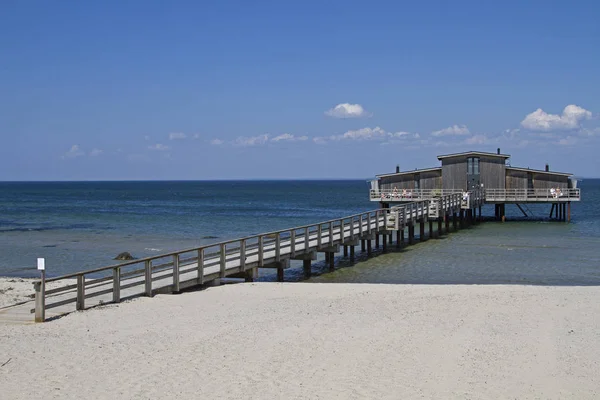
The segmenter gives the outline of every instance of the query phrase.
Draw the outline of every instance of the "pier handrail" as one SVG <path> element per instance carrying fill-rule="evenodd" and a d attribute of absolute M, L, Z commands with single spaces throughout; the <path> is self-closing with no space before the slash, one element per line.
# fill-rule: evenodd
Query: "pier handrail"
<path fill-rule="evenodd" d="M 382 195 L 384 200 L 396 200 L 409 201 L 421 199 L 429 199 L 457 193 L 462 193 L 463 189 L 405 189 L 398 188 L 394 189 L 380 189 L 378 190 L 370 189 L 370 199 L 375 200 L 382 199 Z"/>
<path fill-rule="evenodd" d="M 119 267 L 124 267 L 158 259 L 160 259 L 179 254 L 188 253 L 204 249 L 215 247 L 222 245 L 237 243 L 241 241 L 248 241 L 262 237 L 270 236 L 301 229 L 316 227 L 339 221 L 342 219 L 346 220 L 351 218 L 382 213 L 388 209 L 377 209 L 340 218 L 336 218 L 318 223 L 303 225 L 297 227 L 278 230 L 249 236 L 213 243 L 191 248 L 161 254 L 133 260 L 98 268 L 81 271 L 46 279 L 46 283 L 50 282 L 74 278 L 80 275 L 87 275 L 110 270 Z"/>
<path fill-rule="evenodd" d="M 553 192 L 551 188 L 546 189 L 485 189 L 485 201 L 503 201 L 507 200 L 512 201 L 540 201 L 549 202 L 572 201 L 570 200 L 579 201 L 581 198 L 581 192 L 579 188 L 570 188 L 560 189 L 554 188 Z"/>

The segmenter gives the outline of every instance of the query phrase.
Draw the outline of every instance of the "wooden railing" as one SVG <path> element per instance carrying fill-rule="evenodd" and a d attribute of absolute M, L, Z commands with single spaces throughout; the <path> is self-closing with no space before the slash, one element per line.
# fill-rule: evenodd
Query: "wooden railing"
<path fill-rule="evenodd" d="M 404 229 L 405 225 L 427 217 L 429 212 L 429 199 L 405 204 L 389 209 L 379 209 L 328 221 L 260 234 L 134 260 L 99 268 L 90 269 L 34 282 L 35 294 L 35 308 L 31 310 L 37 321 L 45 321 L 47 310 L 75 303 L 75 310 L 85 310 L 87 301 L 94 298 L 96 302 L 119 302 L 125 298 L 142 295 L 151 296 L 158 288 L 176 292 L 186 287 L 201 284 L 259 267 L 273 265 L 300 255 L 317 251 L 370 235 L 373 231 L 377 232 L 389 230 L 390 213 L 395 212 L 393 217 L 397 219 L 396 229 Z M 460 206 L 460 194 L 453 194 L 439 197 L 441 210 L 449 211 Z M 46 283 L 67 281 L 65 285 L 46 291 Z"/>
<path fill-rule="evenodd" d="M 461 189 L 383 189 L 379 190 L 370 190 L 370 200 L 375 201 L 407 201 L 407 202 L 426 199 L 426 200 L 463 192 Z"/>
<path fill-rule="evenodd" d="M 512 201 L 531 202 L 555 202 L 576 201 L 580 201 L 581 197 L 580 189 L 496 189 L 485 189 L 485 201 L 492 202 Z"/>

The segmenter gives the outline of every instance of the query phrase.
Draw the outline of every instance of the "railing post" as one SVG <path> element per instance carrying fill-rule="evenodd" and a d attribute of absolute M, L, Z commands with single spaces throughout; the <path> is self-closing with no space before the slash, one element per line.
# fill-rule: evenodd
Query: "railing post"
<path fill-rule="evenodd" d="M 263 267 L 264 261 L 264 238 L 261 234 L 258 239 L 258 265 L 259 267 Z"/>
<path fill-rule="evenodd" d="M 197 264 L 198 277 L 197 277 L 199 285 L 200 284 L 204 284 L 204 248 L 202 248 L 198 250 Z"/>
<path fill-rule="evenodd" d="M 328 228 L 329 232 L 329 241 L 330 245 L 333 245 L 333 222 L 329 222 Z"/>
<path fill-rule="evenodd" d="M 151 297 L 152 295 L 152 260 L 146 260 L 145 263 L 145 295 Z"/>
<path fill-rule="evenodd" d="M 371 213 L 370 211 L 367 215 L 367 225 L 368 225 L 367 229 L 367 233 L 370 233 L 371 231 Z"/>
<path fill-rule="evenodd" d="M 120 301 L 120 267 L 115 267 L 113 270 L 113 302 L 115 303 L 119 303 Z"/>
<path fill-rule="evenodd" d="M 240 241 L 240 269 L 241 271 L 245 271 L 246 269 L 246 242 L 244 239 Z"/>
<path fill-rule="evenodd" d="M 280 243 L 281 243 L 280 232 L 276 233 L 275 248 L 275 261 L 278 262 L 280 261 L 280 252 L 281 248 Z"/>
<path fill-rule="evenodd" d="M 223 243 L 220 246 L 220 276 L 221 278 L 225 277 L 226 265 L 226 245 L 227 244 Z"/>
<path fill-rule="evenodd" d="M 359 234 L 362 238 L 363 230 L 363 214 L 360 214 L 359 219 Z"/>
<path fill-rule="evenodd" d="M 309 227 L 306 227 L 305 230 L 304 234 L 305 236 L 305 249 L 304 247 L 305 252 L 309 250 L 310 244 L 310 236 Z"/>
<path fill-rule="evenodd" d="M 290 249 L 291 257 L 293 257 L 295 256 L 296 234 L 296 230 L 294 229 L 292 229 L 290 233 Z"/>
<path fill-rule="evenodd" d="M 83 310 L 85 307 L 85 278 L 83 274 L 79 274 L 81 275 L 77 275 L 77 289 L 76 306 L 76 310 Z"/>
<path fill-rule="evenodd" d="M 175 292 L 179 292 L 180 290 L 179 268 L 179 262 L 180 258 L 178 253 L 173 256 L 173 291 Z"/>
<path fill-rule="evenodd" d="M 35 322 L 45 322 L 45 280 L 44 271 L 42 271 L 42 279 L 38 282 L 34 282 L 35 296 Z"/>
<path fill-rule="evenodd" d="M 319 223 L 317 233 L 317 243 L 318 247 L 320 247 L 322 243 L 322 225 L 323 224 Z"/>
<path fill-rule="evenodd" d="M 375 212 L 376 224 L 376 232 L 379 232 L 380 225 L 379 220 L 380 214 L 380 210 L 376 210 Z"/>

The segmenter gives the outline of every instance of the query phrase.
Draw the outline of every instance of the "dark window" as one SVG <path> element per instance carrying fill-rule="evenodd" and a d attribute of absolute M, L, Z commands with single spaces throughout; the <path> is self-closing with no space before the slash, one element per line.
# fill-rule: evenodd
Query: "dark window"
<path fill-rule="evenodd" d="M 476 157 L 470 157 L 468 158 L 467 159 L 467 169 L 468 169 L 467 173 L 470 175 L 479 175 L 480 173 L 479 163 L 480 159 Z"/>

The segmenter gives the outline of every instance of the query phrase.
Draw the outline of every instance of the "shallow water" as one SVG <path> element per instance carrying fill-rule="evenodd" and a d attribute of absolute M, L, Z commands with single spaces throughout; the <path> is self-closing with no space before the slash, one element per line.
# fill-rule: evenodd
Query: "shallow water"
<path fill-rule="evenodd" d="M 46 257 L 49 276 L 113 264 L 112 258 L 123 250 L 142 257 L 243 236 L 327 220 L 376 208 L 378 203 L 368 202 L 368 187 L 364 181 L 229 181 L 225 182 L 104 182 L 68 183 L 0 183 L 0 276 L 35 276 L 34 264 L 37 257 Z M 317 275 L 310 280 L 316 282 L 423 283 L 454 283 L 475 284 L 514 283 L 552 285 L 596 285 L 600 283 L 600 179 L 581 182 L 583 202 L 573 204 L 571 224 L 546 221 L 520 221 L 520 212 L 515 206 L 507 206 L 508 223 L 487 222 L 437 240 L 432 240 L 368 259 L 357 252 L 358 263 L 338 257 L 338 270 L 330 274 L 320 258 L 313 269 Z M 528 206 L 539 219 L 547 218 L 550 206 Z M 286 270 L 286 280 L 301 280 L 301 268 Z M 261 280 L 273 280 L 272 271 L 261 271 Z M 484 207 L 484 214 L 493 215 L 493 206 Z M 293 262 L 293 268 L 301 264 Z"/>

